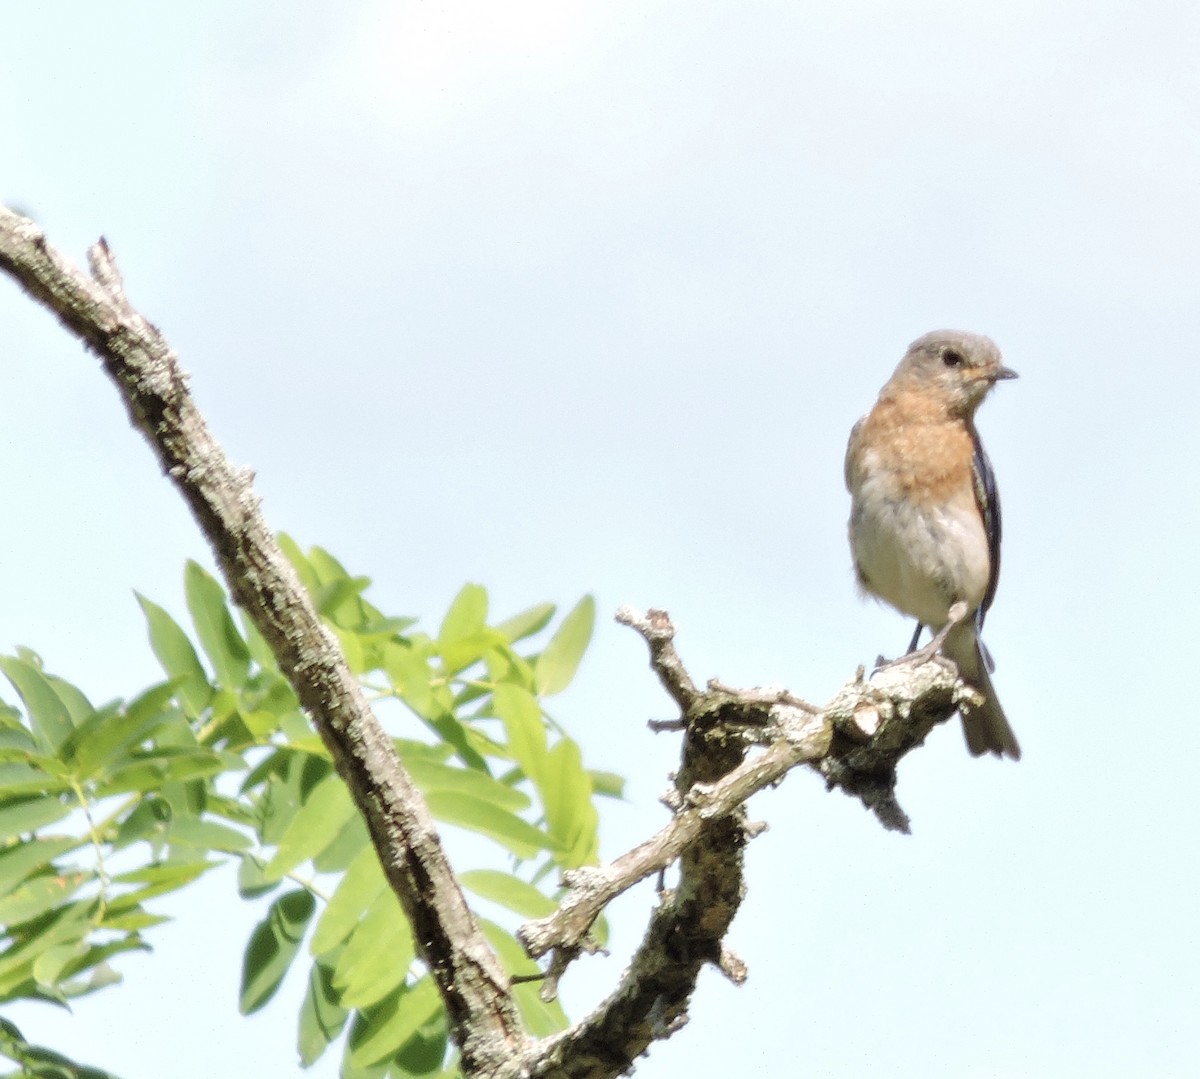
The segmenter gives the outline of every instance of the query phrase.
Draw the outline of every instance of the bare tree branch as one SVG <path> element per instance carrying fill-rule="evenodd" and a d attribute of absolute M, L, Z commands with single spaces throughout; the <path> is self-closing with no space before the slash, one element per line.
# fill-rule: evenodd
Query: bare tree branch
<path fill-rule="evenodd" d="M 424 800 L 401 765 L 391 743 L 371 711 L 331 632 L 325 628 L 261 514 L 249 471 L 235 470 L 206 426 L 188 391 L 186 376 L 161 333 L 129 305 L 109 246 L 102 240 L 88 252 L 93 276 L 88 277 L 52 248 L 37 225 L 0 207 L 0 264 L 34 299 L 46 306 L 98 356 L 123 396 L 133 425 L 143 433 L 192 510 L 235 597 L 267 641 L 325 743 L 364 816 L 387 877 L 411 923 L 417 948 L 432 972 L 446 1005 L 453 1033 L 468 1073 L 487 1074 L 522 1048 L 524 1037 L 502 966 L 484 938 L 452 872 Z"/>
<path fill-rule="evenodd" d="M 796 764 L 819 760 L 828 751 L 832 733 L 824 715 L 801 713 L 790 705 L 774 704 L 764 714 L 764 725 L 769 724 L 775 739 L 765 752 L 743 762 L 710 784 L 698 783 L 678 793 L 681 804 L 669 823 L 660 832 L 607 865 L 582 867 L 563 875 L 569 891 L 554 914 L 525 924 L 518 933 L 530 956 L 539 957 L 553 948 L 576 948 L 582 944 L 594 920 L 612 899 L 648 876 L 671 866 L 698 837 L 707 823 L 732 815 L 751 795 L 780 780 Z"/>
<path fill-rule="evenodd" d="M 666 612 L 652 609 L 642 616 L 629 607 L 622 607 L 615 616 L 618 622 L 636 630 L 646 641 L 650 651 L 651 668 L 655 671 L 668 694 L 674 699 L 682 714 L 686 715 L 699 695 L 694 683 L 683 666 L 673 644 L 675 630 Z"/>
<path fill-rule="evenodd" d="M 592 1014 L 562 1034 L 530 1047 L 526 1055 L 530 1075 L 598 1079 L 619 1075 L 657 1039 L 666 1038 L 687 1020 L 687 1007 L 701 968 L 709 962 L 738 985 L 747 977 L 746 967 L 723 940 L 743 896 L 742 849 L 763 828 L 746 822 L 743 805 L 752 794 L 780 781 L 797 764 L 809 764 L 834 785 L 861 799 L 888 829 L 908 831 L 908 821 L 895 799 L 896 765 L 903 755 L 922 742 L 934 725 L 952 716 L 967 690 L 951 663 L 940 659 L 920 664 L 903 661 L 882 667 L 869 682 L 861 671 L 821 710 L 780 689 L 737 690 L 714 681 L 699 692 L 673 646 L 674 628 L 666 612 L 620 610 L 616 620 L 640 632 L 650 649 L 652 668 L 683 713 L 678 723 L 658 726 L 685 731 L 682 766 L 670 801 L 674 816 L 659 833 L 607 865 L 575 870 L 564 879 L 568 891 L 554 915 L 524 924 L 518 934 L 532 956 L 550 954 L 549 994 L 569 963 L 588 947 L 587 931 L 607 902 L 639 881 L 680 861 L 680 881 L 652 914 L 649 930 L 613 993 Z M 745 755 L 752 746 L 766 747 L 752 758 Z"/>

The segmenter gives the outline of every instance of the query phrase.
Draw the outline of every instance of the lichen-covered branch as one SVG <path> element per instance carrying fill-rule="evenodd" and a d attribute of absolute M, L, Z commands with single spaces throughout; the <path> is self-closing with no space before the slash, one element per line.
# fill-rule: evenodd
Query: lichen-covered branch
<path fill-rule="evenodd" d="M 616 614 L 617 621 L 636 630 L 646 640 L 650 653 L 651 667 L 659 678 L 665 690 L 673 699 L 684 716 L 698 698 L 699 693 L 676 651 L 673 642 L 675 630 L 666 612 L 653 609 L 643 615 L 628 607 L 622 607 Z"/>
<path fill-rule="evenodd" d="M 698 691 L 673 646 L 674 627 L 664 611 L 649 611 L 645 616 L 624 608 L 616 618 L 643 635 L 651 652 L 651 667 L 683 713 L 678 722 L 655 728 L 684 730 L 683 763 L 670 800 L 674 816 L 656 835 L 605 866 L 582 868 L 567 875 L 567 892 L 554 915 L 524 924 L 518 934 L 532 956 L 550 955 L 548 986 L 550 993 L 569 962 L 588 948 L 587 933 L 600 912 L 617 894 L 679 861 L 679 883 L 652 913 L 649 929 L 614 993 L 582 1021 L 559 1036 L 528 1047 L 526 1070 L 530 1075 L 603 1079 L 621 1074 L 654 1040 L 666 1037 L 686 1021 L 688 1003 L 702 965 L 709 962 L 737 983 L 746 978 L 746 968 L 723 940 L 742 897 L 742 849 L 757 831 L 745 822 L 743 804 L 752 794 L 779 781 L 791 769 L 803 763 L 819 771 L 828 782 L 861 799 L 886 827 L 907 832 L 908 821 L 895 799 L 896 765 L 903 755 L 922 742 L 934 725 L 952 716 L 967 690 L 948 661 L 899 662 L 881 668 L 868 682 L 861 671 L 821 710 L 779 689 L 737 690 L 713 681 Z"/>
<path fill-rule="evenodd" d="M 708 784 L 698 783 L 675 795 L 681 804 L 671 820 L 657 834 L 605 866 L 580 867 L 563 877 L 569 891 L 553 915 L 524 924 L 519 935 L 530 955 L 537 958 L 553 948 L 576 947 L 583 942 L 596 917 L 611 900 L 640 881 L 672 865 L 701 834 L 706 823 L 731 815 L 753 794 L 775 783 L 797 764 L 819 760 L 827 751 L 832 733 L 823 715 L 802 713 L 790 705 L 774 704 L 765 718 L 776 738 L 764 752 L 741 762 L 733 770 Z"/>
<path fill-rule="evenodd" d="M 0 207 L 0 266 L 36 300 L 48 308 L 97 355 L 121 393 L 134 426 L 146 436 L 166 472 L 186 500 L 211 547 L 233 593 L 270 646 L 313 721 L 364 816 L 387 877 L 412 924 L 416 944 L 439 986 L 468 1074 L 488 1074 L 513 1057 L 525 1043 L 505 973 L 468 906 L 446 858 L 425 802 L 401 765 L 388 738 L 373 715 L 332 634 L 325 627 L 262 516 L 249 471 L 234 469 L 208 428 L 188 390 L 186 376 L 161 333 L 129 305 L 113 258 L 103 239 L 89 251 L 90 277 L 52 248 L 37 225 Z"/>

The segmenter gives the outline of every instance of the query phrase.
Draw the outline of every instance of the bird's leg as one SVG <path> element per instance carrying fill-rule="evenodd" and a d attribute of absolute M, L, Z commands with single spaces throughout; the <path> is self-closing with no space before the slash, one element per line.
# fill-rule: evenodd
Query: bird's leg
<path fill-rule="evenodd" d="M 927 662 L 935 656 L 939 654 L 949 633 L 966 619 L 969 613 L 969 607 L 965 601 L 960 600 L 952 604 L 948 612 L 948 619 L 945 625 L 938 631 L 927 645 L 920 649 L 912 651 L 901 661 L 917 665 Z"/>
<path fill-rule="evenodd" d="M 915 627 L 914 632 L 909 645 L 904 655 L 896 660 L 888 660 L 881 654 L 877 655 L 874 667 L 875 670 L 879 670 L 893 662 L 897 662 L 916 651 L 920 637 L 925 627 L 923 623 L 918 621 Z"/>
<path fill-rule="evenodd" d="M 951 604 L 947 615 L 946 624 L 934 635 L 934 639 L 923 648 L 916 648 L 887 665 L 908 664 L 915 666 L 927 663 L 940 652 L 951 630 L 964 621 L 971 610 L 962 599 Z M 918 640 L 913 636 L 913 646 Z"/>

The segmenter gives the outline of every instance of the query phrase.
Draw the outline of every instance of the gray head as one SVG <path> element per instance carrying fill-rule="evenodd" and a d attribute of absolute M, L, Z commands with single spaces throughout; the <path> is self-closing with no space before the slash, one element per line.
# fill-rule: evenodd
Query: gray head
<path fill-rule="evenodd" d="M 993 341 L 985 336 L 956 330 L 937 330 L 926 334 L 912 343 L 893 376 L 893 385 L 899 384 L 910 390 L 916 382 L 924 394 L 933 394 L 941 405 L 954 415 L 971 415 L 996 381 L 1017 378 L 1016 372 L 1004 366 L 1000 351 Z"/>

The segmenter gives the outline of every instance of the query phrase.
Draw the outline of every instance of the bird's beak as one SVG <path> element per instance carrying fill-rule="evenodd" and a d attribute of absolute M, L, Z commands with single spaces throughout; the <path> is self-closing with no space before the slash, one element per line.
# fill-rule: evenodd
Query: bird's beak
<path fill-rule="evenodd" d="M 1002 366 L 993 372 L 990 377 L 992 382 L 1003 380 L 1009 380 L 1019 378 L 1018 373 L 1007 367 Z"/>

